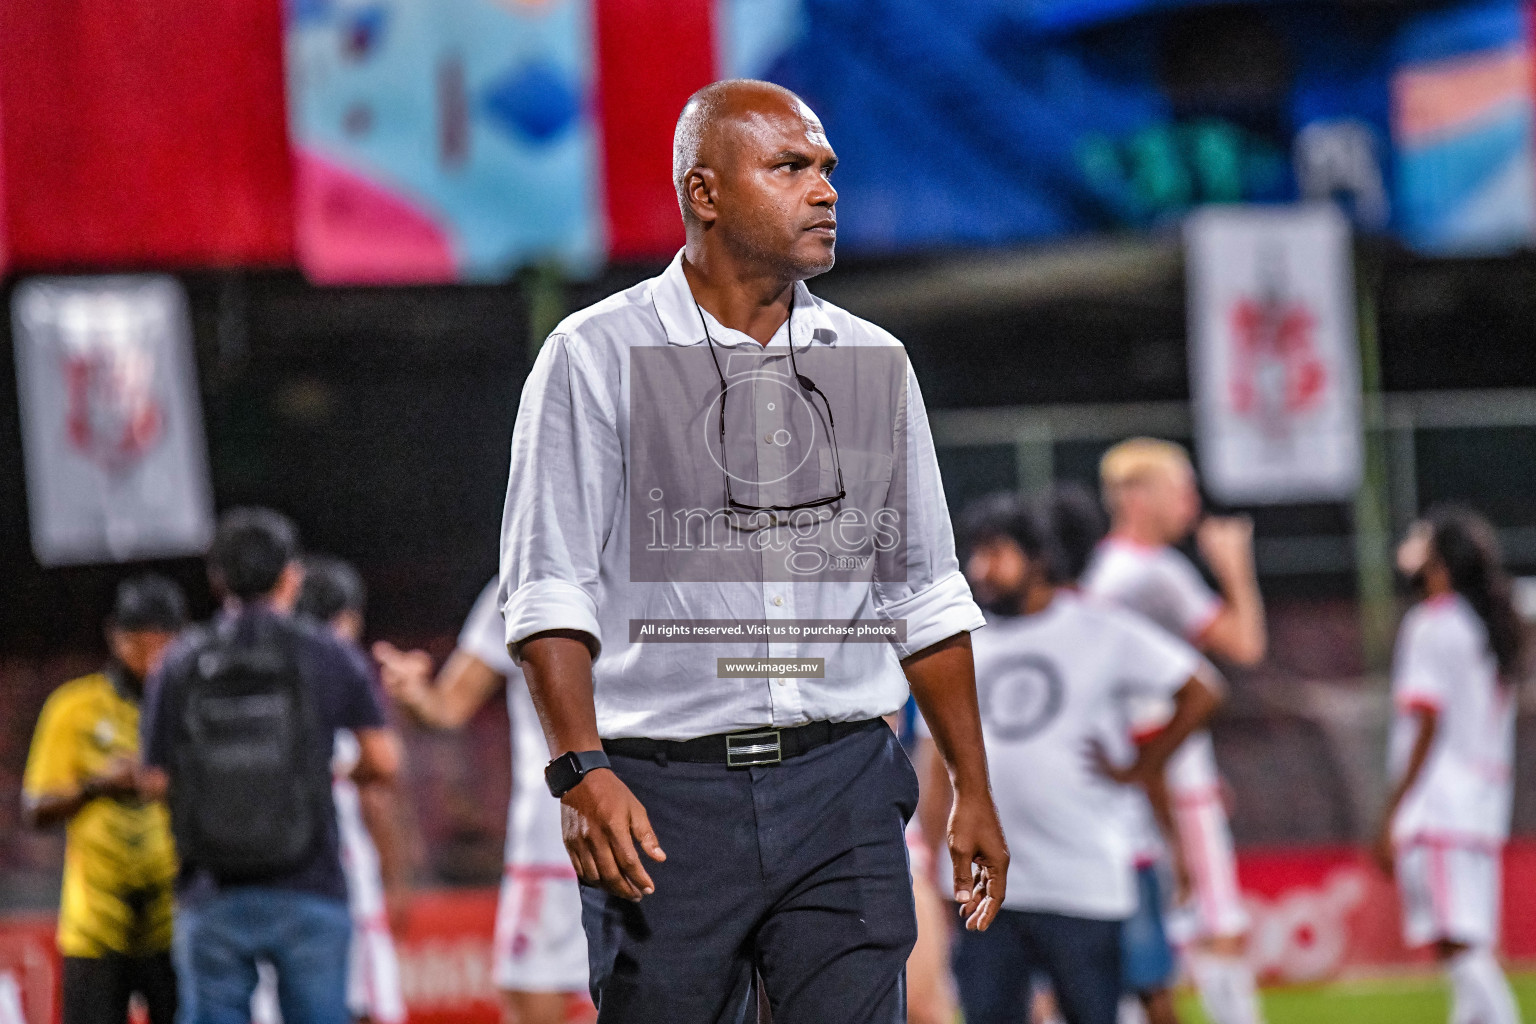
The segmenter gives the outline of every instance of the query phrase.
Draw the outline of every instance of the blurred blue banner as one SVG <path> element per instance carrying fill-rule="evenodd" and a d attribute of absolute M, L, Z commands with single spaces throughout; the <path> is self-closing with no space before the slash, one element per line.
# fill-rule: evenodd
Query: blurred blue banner
<path fill-rule="evenodd" d="M 1533 87 L 1529 16 L 1524 4 L 1507 0 L 1468 4 L 1421 15 L 1407 25 L 1399 41 L 1393 91 L 1397 162 L 1398 227 L 1405 240 L 1424 251 L 1444 254 L 1510 251 L 1530 244 L 1536 236 L 1536 170 L 1533 166 Z"/>
<path fill-rule="evenodd" d="M 598 22 L 631 9 L 624 0 L 289 0 L 288 57 L 299 257 L 311 276 L 321 281 L 497 280 L 529 261 L 552 259 L 579 270 L 608 258 L 664 257 L 677 243 L 675 200 L 663 176 L 675 109 L 695 79 L 765 76 L 800 92 L 819 113 L 839 154 L 845 249 L 872 254 L 1025 243 L 1091 233 L 1169 229 L 1200 205 L 1334 199 L 1360 233 L 1396 234 L 1427 252 L 1486 252 L 1524 244 L 1536 230 L 1536 174 L 1532 170 L 1531 58 L 1525 10 L 1519 0 L 1482 0 L 1406 15 L 1400 7 L 1261 2 L 1219 4 L 1163 0 L 695 0 L 689 46 L 676 20 L 665 25 L 667 75 L 616 43 L 599 47 Z"/>
<path fill-rule="evenodd" d="M 938 0 L 804 0 L 798 5 L 800 31 L 767 66 L 769 77 L 801 92 L 821 114 L 842 160 L 844 238 L 852 248 L 879 251 L 1015 242 L 1092 231 L 1153 228 L 1177 222 L 1191 207 L 1210 202 L 1288 201 L 1300 197 L 1337 196 L 1362 229 L 1380 230 L 1389 220 L 1389 96 L 1393 27 L 1386 18 L 1347 14 L 1336 9 L 1257 4 L 1206 10 L 1188 4 L 1136 3 L 1134 8 L 1191 7 L 1175 16 L 1131 19 L 1072 32 L 1087 23 L 1133 13 L 1132 5 L 1115 1 L 951 4 Z"/>

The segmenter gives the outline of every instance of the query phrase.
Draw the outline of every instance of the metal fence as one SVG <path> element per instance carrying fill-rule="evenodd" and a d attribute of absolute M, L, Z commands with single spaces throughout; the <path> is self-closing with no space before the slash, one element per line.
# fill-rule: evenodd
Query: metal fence
<path fill-rule="evenodd" d="M 1460 500 L 1484 510 L 1499 528 L 1507 558 L 1515 567 L 1536 568 L 1536 390 L 1504 390 L 1395 393 L 1365 406 L 1365 430 L 1381 439 L 1388 456 L 1388 496 L 1393 528 L 1401 532 L 1425 506 L 1439 500 Z M 1097 405 L 1052 405 L 934 410 L 930 416 L 952 508 L 990 489 L 1041 490 L 1059 478 L 1092 481 L 1098 455 L 1111 444 L 1132 435 L 1151 435 L 1190 443 L 1193 422 L 1186 401 Z M 1355 566 L 1355 549 L 1348 506 L 1251 509 L 1261 520 L 1256 542 L 1259 572 L 1267 577 L 1350 574 Z M 1277 525 L 1281 532 L 1265 528 L 1264 519 Z"/>
<path fill-rule="evenodd" d="M 1258 671 L 1233 673 L 1232 699 L 1212 724 L 1219 759 L 1233 802 L 1232 826 L 1239 845 L 1353 842 L 1369 837 L 1385 791 L 1385 748 L 1390 709 L 1385 676 L 1362 656 L 1361 608 L 1355 596 L 1357 541 L 1352 505 L 1334 504 L 1242 509 L 1256 518 L 1256 562 L 1270 603 L 1271 657 Z M 1386 452 L 1385 494 L 1391 527 L 1398 534 L 1426 507 L 1441 500 L 1458 500 L 1483 510 L 1498 526 L 1508 559 L 1516 571 L 1536 569 L 1536 390 L 1394 393 L 1366 406 L 1366 426 Z M 935 410 L 930 415 L 950 506 L 956 511 L 979 495 L 1002 489 L 1040 490 L 1061 479 L 1095 485 L 1098 458 L 1108 446 L 1132 435 L 1150 435 L 1191 443 L 1192 423 L 1187 402 L 1055 405 Z M 1536 777 L 1536 701 L 1526 685 L 1519 731 L 1517 780 Z M 1536 788 L 1517 784 L 1515 830 L 1536 834 Z M 1536 585 L 1525 588 L 1536 607 Z"/>

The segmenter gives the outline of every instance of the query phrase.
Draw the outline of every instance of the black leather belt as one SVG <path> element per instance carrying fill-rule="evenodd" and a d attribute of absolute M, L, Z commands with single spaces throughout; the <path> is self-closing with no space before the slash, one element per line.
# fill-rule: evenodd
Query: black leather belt
<path fill-rule="evenodd" d="M 828 743 L 874 727 L 886 727 L 883 719 L 875 718 L 851 722 L 834 722 L 819 721 L 796 727 L 715 734 L 684 741 L 671 741 L 642 738 L 627 738 L 603 740 L 603 749 L 608 755 L 655 760 L 660 764 L 669 761 L 724 764 L 732 769 L 774 764 L 801 755 Z"/>

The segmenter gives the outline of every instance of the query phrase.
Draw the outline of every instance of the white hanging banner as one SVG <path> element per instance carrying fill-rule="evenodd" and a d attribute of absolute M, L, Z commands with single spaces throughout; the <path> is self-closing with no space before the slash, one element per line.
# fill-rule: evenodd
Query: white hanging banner
<path fill-rule="evenodd" d="M 12 312 L 33 550 L 42 565 L 52 566 L 203 554 L 213 529 L 211 490 L 185 294 L 177 280 L 159 276 L 118 276 L 93 278 L 35 278 L 21 283 L 14 292 Z"/>
<path fill-rule="evenodd" d="M 1234 505 L 1351 499 L 1362 477 L 1362 420 L 1350 232 L 1345 218 L 1330 204 L 1289 207 L 1209 207 L 1193 213 L 1185 222 L 1192 392 L 1195 426 L 1203 478 L 1215 498 Z"/>

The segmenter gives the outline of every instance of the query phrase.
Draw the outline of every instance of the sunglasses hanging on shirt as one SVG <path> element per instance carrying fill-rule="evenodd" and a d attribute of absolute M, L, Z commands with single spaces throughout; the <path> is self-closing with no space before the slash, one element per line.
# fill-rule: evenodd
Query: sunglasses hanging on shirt
<path fill-rule="evenodd" d="M 779 514 L 787 515 L 800 510 L 818 510 L 835 504 L 846 497 L 834 421 L 829 399 L 809 377 L 799 372 L 796 360 L 793 333 L 794 296 L 792 291 L 786 330 L 791 370 L 796 383 L 805 395 L 819 397 L 826 421 L 836 479 L 836 492 L 813 500 L 789 504 L 755 505 L 736 500 L 731 487 L 732 475 L 727 464 L 726 403 L 730 386 L 720 365 L 714 340 L 710 333 L 704 313 L 696 298 L 694 302 L 718 378 L 720 399 L 718 430 L 720 449 L 720 464 L 724 474 L 726 511 L 749 515 L 769 514 L 770 523 Z"/>

